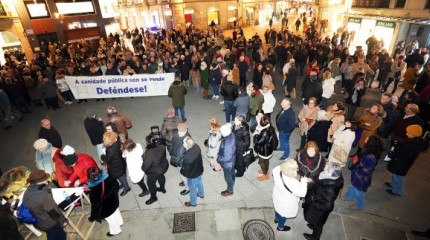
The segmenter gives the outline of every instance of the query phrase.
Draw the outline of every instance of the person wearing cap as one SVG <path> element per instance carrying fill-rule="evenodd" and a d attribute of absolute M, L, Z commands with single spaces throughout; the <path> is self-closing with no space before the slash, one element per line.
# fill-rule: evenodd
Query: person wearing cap
<path fill-rule="evenodd" d="M 33 225 L 38 229 L 46 232 L 48 240 L 67 240 L 67 235 L 63 228 L 68 224 L 68 220 L 64 216 L 62 210 L 58 207 L 53 198 L 51 190 L 48 186 L 48 180 L 51 176 L 43 170 L 32 171 L 27 181 L 30 185 L 24 194 L 23 201 L 34 217 L 41 221 Z"/>
<path fill-rule="evenodd" d="M 36 151 L 35 158 L 35 164 L 37 169 L 44 170 L 49 174 L 51 175 L 55 172 L 55 168 L 52 159 L 54 155 L 57 150 L 58 149 L 54 147 L 45 139 L 39 139 L 34 142 L 33 146 Z"/>
<path fill-rule="evenodd" d="M 224 174 L 224 178 L 227 184 L 227 189 L 221 192 L 221 196 L 227 197 L 233 195 L 234 191 L 233 187 L 235 182 L 235 168 L 234 168 L 236 160 L 236 150 L 237 146 L 235 134 L 232 134 L 232 128 L 230 122 L 221 127 L 220 131 L 223 138 L 222 139 L 217 158 L 217 162 L 221 164 Z"/>
<path fill-rule="evenodd" d="M 396 142 L 400 142 L 404 141 L 407 137 L 406 132 L 406 128 L 411 125 L 418 125 L 422 127 L 423 129 L 424 125 L 424 121 L 418 116 L 419 111 L 419 107 L 417 105 L 413 104 L 408 104 L 404 109 L 404 114 L 400 116 L 394 124 L 392 133 L 391 135 L 392 143 L 394 146 Z"/>
<path fill-rule="evenodd" d="M 170 85 L 168 92 L 168 96 L 172 99 L 172 104 L 174 108 L 176 117 L 177 116 L 179 116 L 179 111 L 181 111 L 181 118 L 182 122 L 186 122 L 188 120 L 185 116 L 185 97 L 184 97 L 187 93 L 187 88 L 186 90 L 185 86 L 178 77 L 176 77 L 174 82 Z"/>
<path fill-rule="evenodd" d="M 386 182 L 385 185 L 392 189 L 385 190 L 390 194 L 397 196 L 402 196 L 403 192 L 404 178 L 415 161 L 420 153 L 428 148 L 429 144 L 428 139 L 423 140 L 422 136 L 423 130 L 420 125 L 409 125 L 406 129 L 406 134 L 407 138 L 402 142 L 395 145 L 394 150 L 389 153 L 389 156 L 392 160 L 388 163 L 387 167 L 388 171 L 392 173 L 392 179 L 390 183 Z"/>
<path fill-rule="evenodd" d="M 52 161 L 54 165 L 55 172 L 52 175 L 53 183 L 62 188 L 66 188 L 65 182 L 73 173 L 74 172 L 73 167 L 67 166 L 65 165 L 64 161 L 64 157 L 67 155 L 74 153 L 74 149 L 67 145 L 63 148 L 60 148 L 56 150 L 52 157 Z"/>
<path fill-rule="evenodd" d="M 50 120 L 46 119 L 42 119 L 41 122 L 41 127 L 38 135 L 40 139 L 45 139 L 50 143 L 56 148 L 61 148 L 62 146 L 62 141 L 61 137 L 58 132 L 51 124 Z"/>
<path fill-rule="evenodd" d="M 179 123 L 177 129 L 178 130 L 173 136 L 173 138 L 171 142 L 168 146 L 168 151 L 171 157 L 170 160 L 170 164 L 175 167 L 179 169 L 182 165 L 183 158 L 185 149 L 183 145 L 183 142 L 186 137 L 190 136 L 188 132 L 188 125 L 185 123 Z M 189 193 L 189 191 L 186 187 L 184 182 L 181 178 L 180 186 L 185 186 L 184 190 L 180 192 L 181 195 L 185 195 Z"/>
<path fill-rule="evenodd" d="M 88 155 L 80 153 L 75 154 L 75 152 L 73 148 L 67 145 L 66 145 L 61 153 L 65 156 L 63 160 L 65 165 L 69 167 L 73 167 L 73 172 L 70 176 L 64 183 L 65 187 L 69 187 L 71 183 L 74 183 L 74 186 L 77 187 L 82 184 L 88 184 L 87 175 L 87 170 L 92 167 L 99 168 L 93 158 Z"/>
<path fill-rule="evenodd" d="M 86 112 L 86 117 L 84 121 L 84 126 L 87 133 L 91 141 L 92 145 L 96 146 L 99 159 L 101 162 L 102 149 L 103 143 L 104 125 L 101 117 L 97 117 L 97 116 L 93 110 L 89 109 Z"/>

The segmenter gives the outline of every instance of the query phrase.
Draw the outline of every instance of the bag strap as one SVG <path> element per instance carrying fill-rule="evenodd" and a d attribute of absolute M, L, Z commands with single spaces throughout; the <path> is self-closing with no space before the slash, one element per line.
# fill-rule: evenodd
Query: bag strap
<path fill-rule="evenodd" d="M 293 192 L 287 187 L 287 186 L 284 181 L 284 180 L 282 176 L 282 172 L 280 170 L 280 177 L 283 184 L 286 189 L 291 193 Z"/>
<path fill-rule="evenodd" d="M 104 183 L 104 179 L 102 182 L 102 192 L 101 197 L 103 197 L 104 193 L 105 186 Z"/>

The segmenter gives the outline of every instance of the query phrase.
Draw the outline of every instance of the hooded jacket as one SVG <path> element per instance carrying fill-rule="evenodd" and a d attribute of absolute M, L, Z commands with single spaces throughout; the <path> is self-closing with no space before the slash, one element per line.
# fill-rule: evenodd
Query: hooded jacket
<path fill-rule="evenodd" d="M 184 84 L 179 81 L 174 81 L 170 86 L 168 91 L 168 95 L 171 99 L 172 97 L 172 106 L 175 107 L 180 107 L 185 105 L 185 97 L 184 97 L 187 93 L 187 89 L 186 89 Z"/>
<path fill-rule="evenodd" d="M 142 169 L 148 177 L 149 176 L 156 176 L 163 175 L 168 169 L 169 165 L 166 156 L 166 147 L 162 144 L 158 143 L 154 143 L 148 145 L 145 152 L 142 157 L 143 160 Z"/>

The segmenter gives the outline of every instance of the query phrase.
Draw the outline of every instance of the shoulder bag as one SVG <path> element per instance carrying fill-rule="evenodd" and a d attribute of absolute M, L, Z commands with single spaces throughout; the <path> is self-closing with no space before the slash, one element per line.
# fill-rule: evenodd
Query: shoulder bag
<path fill-rule="evenodd" d="M 283 184 L 286 189 L 291 193 L 292 193 L 292 192 L 285 183 L 283 177 L 282 178 L 282 173 L 280 170 L 280 177 Z"/>

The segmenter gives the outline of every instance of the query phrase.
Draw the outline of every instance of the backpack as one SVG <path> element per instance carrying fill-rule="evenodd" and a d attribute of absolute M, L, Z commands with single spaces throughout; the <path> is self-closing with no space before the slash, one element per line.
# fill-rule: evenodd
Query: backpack
<path fill-rule="evenodd" d="M 17 214 L 18 221 L 21 223 L 34 224 L 36 224 L 40 222 L 40 219 L 37 218 L 33 216 L 33 215 L 26 205 L 24 200 L 18 209 Z M 43 190 L 39 190 L 30 195 L 27 199 L 28 199 L 42 192 L 43 192 Z M 45 213 L 44 211 L 43 215 Z"/>

